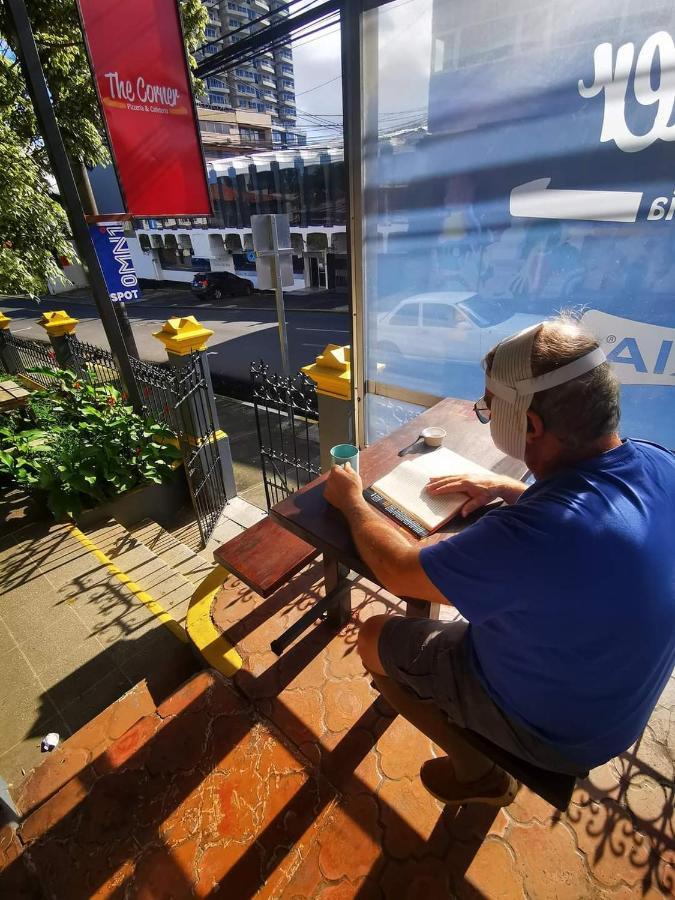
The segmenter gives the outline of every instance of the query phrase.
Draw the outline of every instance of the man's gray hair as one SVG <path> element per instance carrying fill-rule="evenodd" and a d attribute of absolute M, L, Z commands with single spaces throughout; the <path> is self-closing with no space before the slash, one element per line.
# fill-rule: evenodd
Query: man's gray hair
<path fill-rule="evenodd" d="M 584 447 L 604 436 L 616 432 L 620 417 L 620 384 L 610 364 L 604 363 L 589 372 L 559 386 L 534 394 L 530 408 L 542 418 L 544 425 L 572 450 Z M 587 354 L 599 346 L 595 337 L 581 326 L 577 318 L 571 313 L 562 314 L 543 323 L 533 342 L 531 364 L 533 377 L 550 372 Z M 485 356 L 484 367 L 489 374 L 497 346 Z"/>

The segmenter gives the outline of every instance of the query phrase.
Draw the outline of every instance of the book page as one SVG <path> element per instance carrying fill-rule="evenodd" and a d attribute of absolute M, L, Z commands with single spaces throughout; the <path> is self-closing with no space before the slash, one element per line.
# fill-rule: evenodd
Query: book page
<path fill-rule="evenodd" d="M 466 494 L 429 495 L 426 488 L 431 477 L 471 473 L 482 474 L 491 474 L 488 470 L 452 451 L 442 447 L 413 460 L 403 462 L 387 475 L 373 484 L 372 488 L 417 520 L 430 531 L 436 529 L 455 514 L 468 499 Z"/>

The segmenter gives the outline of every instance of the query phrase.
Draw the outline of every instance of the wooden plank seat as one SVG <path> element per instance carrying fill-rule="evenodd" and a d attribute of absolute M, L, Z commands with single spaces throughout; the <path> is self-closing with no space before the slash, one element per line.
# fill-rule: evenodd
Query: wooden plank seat
<path fill-rule="evenodd" d="M 569 804 L 578 779 L 585 779 L 588 775 L 588 771 L 580 771 L 575 774 L 566 774 L 545 769 L 530 763 L 503 749 L 479 733 L 454 725 L 455 729 L 461 733 L 461 737 L 484 756 L 491 760 L 535 793 L 562 812 L 566 810 Z M 373 680 L 370 685 L 379 692 L 378 684 Z"/>
<path fill-rule="evenodd" d="M 268 516 L 221 546 L 214 551 L 213 559 L 263 598 L 270 596 L 319 555 L 320 551 L 280 526 Z"/>
<path fill-rule="evenodd" d="M 462 735 L 466 741 L 535 793 L 562 812 L 566 810 L 570 802 L 578 778 L 584 779 L 589 772 L 580 772 L 576 775 L 562 773 L 546 770 L 528 762 L 503 749 L 478 733 L 463 728 Z"/>

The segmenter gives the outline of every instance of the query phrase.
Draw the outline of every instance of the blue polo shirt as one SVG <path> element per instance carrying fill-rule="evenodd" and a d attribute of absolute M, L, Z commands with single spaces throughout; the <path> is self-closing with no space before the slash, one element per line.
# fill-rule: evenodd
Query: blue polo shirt
<path fill-rule="evenodd" d="M 619 447 L 535 483 L 513 505 L 491 511 L 460 534 L 422 550 L 420 559 L 427 576 L 468 621 L 473 664 L 479 680 L 502 710 L 560 751 L 569 761 L 591 768 L 627 749 L 640 735 L 675 665 L 675 455 L 657 445 L 626 439 Z"/>

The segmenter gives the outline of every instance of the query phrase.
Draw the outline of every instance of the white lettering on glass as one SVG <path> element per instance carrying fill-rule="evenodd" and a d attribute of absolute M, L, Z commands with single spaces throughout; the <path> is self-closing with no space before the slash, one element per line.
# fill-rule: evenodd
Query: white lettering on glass
<path fill-rule="evenodd" d="M 579 94 L 585 99 L 592 99 L 604 91 L 604 111 L 600 142 L 614 141 L 619 149 L 625 152 L 637 152 L 648 147 L 657 140 L 675 141 L 675 124 L 669 124 L 675 102 L 675 45 L 670 34 L 665 31 L 660 31 L 647 38 L 638 54 L 633 79 L 633 88 L 636 100 L 643 106 L 656 106 L 654 121 L 650 130 L 644 134 L 633 134 L 626 121 L 626 96 L 635 58 L 635 48 L 633 43 L 626 43 L 618 47 L 615 60 L 612 43 L 602 43 L 594 49 L 594 81 L 588 87 L 581 78 L 578 83 Z M 656 87 L 652 87 L 652 70 L 658 58 L 658 82 Z"/>

